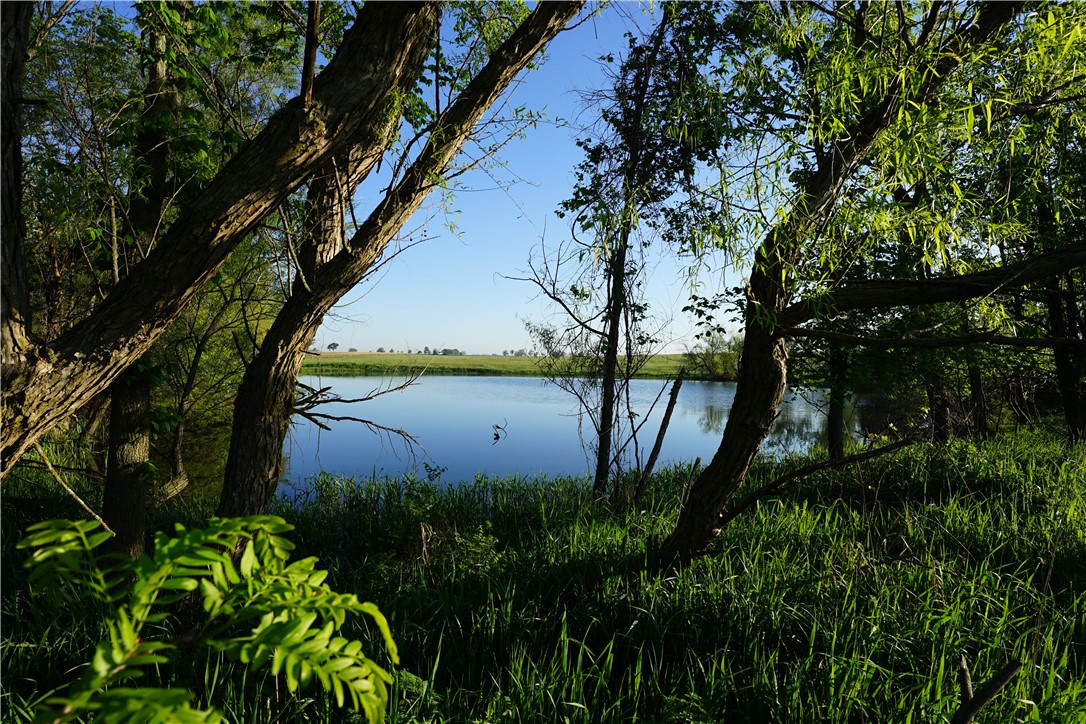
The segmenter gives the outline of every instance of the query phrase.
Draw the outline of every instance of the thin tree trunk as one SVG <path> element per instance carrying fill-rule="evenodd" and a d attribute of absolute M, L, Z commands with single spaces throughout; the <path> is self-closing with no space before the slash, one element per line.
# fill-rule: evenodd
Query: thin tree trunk
<path fill-rule="evenodd" d="M 969 380 L 970 402 L 971 410 L 970 410 L 974 436 L 983 439 L 990 438 L 990 433 L 988 421 L 988 406 L 984 391 L 982 371 L 980 367 L 970 354 L 967 364 Z"/>
<path fill-rule="evenodd" d="M 848 366 L 847 357 L 844 349 L 840 345 L 831 343 L 829 354 L 829 379 L 830 383 L 828 412 L 827 417 L 827 443 L 829 459 L 834 462 L 844 459 L 845 437 L 845 397 L 844 377 Z"/>
<path fill-rule="evenodd" d="M 604 342 L 604 356 L 601 383 L 601 400 L 600 425 L 597 446 L 597 456 L 593 488 L 594 495 L 598 499 L 605 495 L 610 472 L 611 445 L 615 422 L 617 368 L 622 309 L 625 305 L 625 270 L 627 250 L 631 221 L 624 219 L 622 232 L 613 256 L 609 261 L 610 283 L 606 321 L 606 336 Z"/>
<path fill-rule="evenodd" d="M 651 477 L 662 447 L 683 381 L 685 370 L 681 367 L 671 387 L 667 405 L 651 452 L 637 483 L 634 495 L 634 503 L 639 506 L 643 498 L 648 481 Z"/>
<path fill-rule="evenodd" d="M 947 442 L 951 436 L 951 419 L 949 398 L 943 377 L 937 373 L 928 376 L 927 385 L 927 392 L 929 411 L 929 419 L 933 442 L 941 444 Z"/>
<path fill-rule="evenodd" d="M 1056 377 L 1069 436 L 1073 441 L 1086 440 L 1086 386 L 1083 379 L 1083 371 L 1077 362 L 1076 346 L 1073 342 L 1053 345 Z M 1078 331 L 1070 328 L 1064 302 L 1067 292 L 1062 289 L 1060 278 L 1056 278 L 1049 282 L 1046 292 L 1046 303 L 1049 326 L 1053 337 L 1065 338 Z M 1069 304 L 1074 305 L 1074 299 L 1069 299 Z"/>

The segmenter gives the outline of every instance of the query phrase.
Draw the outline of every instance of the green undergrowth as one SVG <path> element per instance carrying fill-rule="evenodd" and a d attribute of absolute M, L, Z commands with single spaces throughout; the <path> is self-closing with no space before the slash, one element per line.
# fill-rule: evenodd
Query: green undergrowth
<path fill-rule="evenodd" d="M 400 653 L 389 721 L 675 721 L 946 722 L 958 706 L 956 661 L 964 653 L 978 688 L 1012 660 L 1024 668 L 975 721 L 1083 721 L 1086 708 L 1086 451 L 1051 440 L 1022 436 L 998 442 L 919 446 L 854 467 L 814 475 L 789 495 L 762 503 L 727 526 L 710 552 L 679 574 L 648 574 L 656 546 L 669 530 L 690 471 L 679 468 L 656 475 L 640 510 L 618 512 L 593 503 L 586 480 L 479 480 L 459 485 L 417 481 L 353 481 L 320 475 L 292 500 L 278 500 L 274 512 L 291 520 L 299 556 L 318 555 L 333 588 L 376 602 L 388 618 Z M 14 721 L 75 662 L 84 661 L 93 621 L 36 612 L 6 574 L 4 592 L 4 721 Z M 239 721 L 350 721 L 318 692 L 291 700 L 272 676 L 256 677 L 204 653 L 159 672 L 165 683 L 186 685 Z M 192 504 L 162 511 L 160 525 L 196 524 L 208 510 Z M 785 460 L 757 465 L 750 485 L 759 485 L 804 460 Z M 4 573 L 13 575 L 9 527 L 5 514 Z M 346 636 L 376 640 L 363 621 Z"/>

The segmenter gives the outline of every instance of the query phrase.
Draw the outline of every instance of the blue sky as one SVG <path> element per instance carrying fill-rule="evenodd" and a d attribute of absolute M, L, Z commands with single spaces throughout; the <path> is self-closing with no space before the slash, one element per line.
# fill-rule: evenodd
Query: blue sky
<path fill-rule="evenodd" d="M 556 312 L 529 283 L 504 278 L 526 276 L 529 255 L 537 251 L 545 234 L 548 248 L 569 237 L 568 223 L 553 212 L 572 190 L 574 168 L 581 159 L 577 128 L 541 124 L 505 147 L 501 157 L 507 168 L 496 176 L 507 184 L 503 189 L 484 173 L 471 173 L 462 179 L 469 188 L 453 197 L 455 234 L 444 228 L 446 219 L 440 211 L 425 227 L 430 239 L 405 251 L 384 267 L 382 274 L 350 291 L 324 322 L 314 342 L 323 349 L 333 342 L 362 351 L 387 349 L 457 348 L 469 353 L 488 354 L 532 346 L 523 320 L 548 321 Z M 620 2 L 603 10 L 599 16 L 559 35 L 550 45 L 544 66 L 524 74 L 510 101 L 581 126 L 594 123 L 596 111 L 586 107 L 579 92 L 609 85 L 597 58 L 609 52 L 620 58 L 628 46 L 623 33 L 652 25 L 646 6 Z M 663 253 L 649 281 L 648 296 L 657 314 L 671 318 L 667 351 L 679 351 L 694 343 L 691 321 L 681 312 L 689 291 L 678 262 Z M 429 213 L 435 213 L 436 194 L 408 226 L 417 225 Z M 719 273 L 705 280 L 719 289 Z M 363 214 L 369 208 L 363 201 L 358 208 Z"/>

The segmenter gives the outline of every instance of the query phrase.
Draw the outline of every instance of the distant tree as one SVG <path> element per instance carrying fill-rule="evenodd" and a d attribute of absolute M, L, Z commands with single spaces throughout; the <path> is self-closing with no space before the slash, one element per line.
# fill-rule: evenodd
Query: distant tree
<path fill-rule="evenodd" d="M 331 351 L 334 351 L 338 349 L 339 345 L 338 343 L 334 342 L 327 345 L 327 349 Z"/>
<path fill-rule="evenodd" d="M 386 350 L 382 347 L 378 347 L 376 351 L 378 353 L 384 353 L 385 351 Z"/>
<path fill-rule="evenodd" d="M 742 336 L 726 336 L 722 331 L 714 329 L 703 335 L 697 345 L 684 353 L 684 364 L 693 375 L 712 379 L 734 380 L 737 374 L 739 354 L 742 347 Z"/>
<path fill-rule="evenodd" d="M 354 353 L 358 351 L 357 348 L 351 347 L 348 351 L 352 353 Z"/>
<path fill-rule="evenodd" d="M 425 346 L 422 353 L 425 355 L 429 355 L 430 353 L 430 348 L 427 346 Z"/>
<path fill-rule="evenodd" d="M 509 355 L 509 351 L 507 350 L 503 350 L 502 353 L 503 356 L 507 356 Z"/>

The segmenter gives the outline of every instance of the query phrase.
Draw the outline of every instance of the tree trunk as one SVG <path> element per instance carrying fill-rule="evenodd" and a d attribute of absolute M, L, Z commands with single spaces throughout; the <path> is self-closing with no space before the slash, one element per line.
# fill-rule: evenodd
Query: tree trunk
<path fill-rule="evenodd" d="M 933 442 L 940 444 L 947 442 L 951 436 L 951 419 L 949 398 L 943 377 L 938 374 L 928 376 L 927 385 L 927 392 L 929 412 L 929 421 Z"/>
<path fill-rule="evenodd" d="M 754 324 L 748 323 L 738 375 L 736 393 L 719 449 L 695 481 L 680 512 L 675 528 L 662 547 L 667 562 L 681 562 L 701 550 L 719 534 L 719 517 L 726 503 L 745 480 L 751 466 L 775 419 L 786 389 L 787 353 L 785 341 Z M 748 321 L 753 314 L 753 302 L 748 302 Z"/>
<path fill-rule="evenodd" d="M 358 185 L 374 166 L 379 155 L 362 156 L 363 148 L 352 149 L 356 155 L 344 154 L 322 169 L 312 181 L 306 199 L 301 245 L 297 254 L 298 266 L 291 296 L 280 311 L 261 344 L 257 355 L 247 367 L 235 400 L 234 414 L 223 491 L 218 510 L 219 516 L 236 516 L 263 513 L 272 499 L 282 472 L 283 445 L 292 417 L 296 382 L 306 351 L 314 338 L 327 309 L 323 306 L 314 308 L 311 302 L 318 270 L 344 248 L 345 241 L 344 216 L 351 197 Z M 385 132 L 390 135 L 394 127 L 390 124 Z"/>
<path fill-rule="evenodd" d="M 355 188 L 382 155 L 369 144 L 357 144 L 349 158 L 339 157 L 315 181 L 308 198 L 306 239 L 299 253 L 300 270 L 291 295 L 278 314 L 246 372 L 236 399 L 230 450 L 218 514 L 225 517 L 263 513 L 274 496 L 281 473 L 283 444 L 292 416 L 296 380 L 304 355 L 327 311 L 368 272 L 421 204 L 473 131 L 477 123 L 523 67 L 581 8 L 584 2 L 540 3 L 525 22 L 505 41 L 463 93 L 442 114 L 421 153 L 395 188 L 391 189 L 349 241 L 344 239 L 343 210 Z M 387 139 L 395 127 L 391 123 L 383 129 Z"/>
<path fill-rule="evenodd" d="M 149 462 L 150 446 L 150 435 L 145 423 L 150 411 L 150 392 L 146 371 L 133 367 L 115 381 L 111 388 L 109 440 L 109 453 L 107 461 L 107 484 L 104 491 L 102 517 L 117 535 L 109 541 L 111 550 L 125 553 L 135 558 L 143 552 L 146 545 L 148 488 L 154 476 Z"/>
<path fill-rule="evenodd" d="M 972 355 L 970 355 L 967 364 L 969 380 L 970 404 L 970 410 L 974 436 L 985 440 L 990 437 L 987 400 L 984 393 L 982 371 Z"/>
<path fill-rule="evenodd" d="M 633 501 L 635 505 L 640 505 L 646 489 L 648 481 L 651 477 L 665 438 L 683 381 L 685 370 L 681 366 L 672 385 L 667 404 L 654 444 L 644 468 L 641 472 L 634 492 Z"/>
<path fill-rule="evenodd" d="M 147 418 L 151 411 L 152 387 L 149 377 L 150 360 L 145 357 L 142 364 L 131 367 L 110 386 L 111 405 L 108 460 L 104 496 L 111 504 L 103 510 L 103 519 L 116 534 L 113 543 L 134 558 L 143 552 L 147 521 L 148 488 L 151 483 L 150 439 Z M 143 100 L 145 106 L 135 150 L 137 165 L 145 174 L 144 179 L 133 179 L 129 187 L 141 189 L 129 197 L 129 236 L 138 243 L 126 250 L 126 256 L 134 255 L 139 247 L 152 249 L 170 192 L 167 182 L 169 167 L 171 138 L 167 130 L 177 124 L 171 122 L 181 105 L 182 95 L 181 80 L 171 74 L 166 62 L 167 36 L 157 28 L 157 23 L 150 22 L 145 33 L 144 65 L 146 78 Z M 192 2 L 187 1 L 169 3 L 183 23 Z M 126 266 L 135 266 L 133 257 Z M 133 499 L 121 501 L 129 495 Z"/>
<path fill-rule="evenodd" d="M 1056 371 L 1056 377 L 1069 436 L 1072 441 L 1086 441 L 1086 381 L 1083 377 L 1085 371 L 1081 363 L 1081 351 L 1075 348 L 1082 344 L 1081 339 L 1078 346 L 1073 342 L 1052 345 Z M 1068 317 L 1074 319 L 1078 316 L 1075 301 L 1068 291 L 1062 288 L 1061 279 L 1057 278 L 1050 281 L 1047 287 L 1045 301 L 1052 336 L 1058 338 L 1078 337 L 1079 331 L 1068 324 Z"/>
<path fill-rule="evenodd" d="M 593 494 L 598 500 L 605 495 L 611 467 L 611 446 L 615 423 L 617 369 L 622 313 L 626 303 L 625 288 L 627 247 L 632 221 L 623 220 L 622 238 L 617 241 L 617 247 L 608 263 L 610 278 L 606 319 L 606 336 L 604 340 L 604 356 L 601 383 L 601 404 L 596 465 L 593 486 Z"/>
<path fill-rule="evenodd" d="M 2 363 L 0 383 L 5 391 L 17 385 L 15 372 L 26 365 L 26 355 L 29 345 L 28 291 L 26 273 L 25 229 L 22 212 L 22 149 L 21 96 L 30 26 L 35 4 L 28 2 L 0 4 L 2 67 L 0 82 L 0 166 L 2 189 L 0 200 L 0 242 L 2 246 L 2 266 L 0 270 L 0 356 Z"/>
<path fill-rule="evenodd" d="M 844 458 L 845 438 L 845 397 L 846 399 L 844 376 L 848 367 L 847 357 L 845 351 L 840 345 L 831 343 L 829 354 L 829 379 L 830 383 L 828 412 L 827 417 L 827 444 L 830 461 L 839 461 Z"/>
<path fill-rule="evenodd" d="M 24 361 L 5 359 L 0 453 L 6 470 L 49 429 L 89 401 L 145 353 L 225 261 L 236 245 L 276 206 L 333 155 L 369 136 L 371 145 L 383 144 L 383 137 L 371 132 L 397 115 L 400 99 L 411 92 L 427 50 L 431 47 L 438 14 L 437 3 L 365 3 L 337 52 L 314 83 L 313 102 L 307 111 L 296 97 L 275 114 L 257 137 L 242 148 L 207 187 L 187 203 L 149 257 L 115 287 L 95 311 L 44 349 L 31 350 Z"/>

